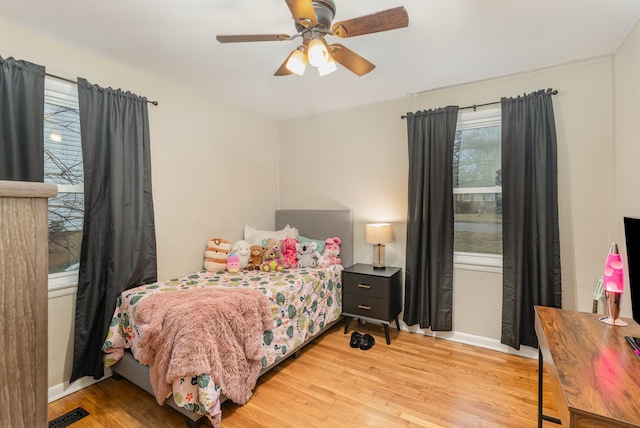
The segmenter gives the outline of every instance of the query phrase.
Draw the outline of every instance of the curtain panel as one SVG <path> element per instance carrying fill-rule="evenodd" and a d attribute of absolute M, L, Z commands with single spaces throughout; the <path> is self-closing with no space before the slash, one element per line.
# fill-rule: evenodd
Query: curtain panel
<path fill-rule="evenodd" d="M 449 106 L 444 108 L 407 115 L 409 168 L 406 263 L 404 313 L 403 320 L 407 325 L 419 324 L 421 328 L 429 328 L 434 331 L 450 331 L 452 327 L 454 225 L 453 204 L 453 153 L 458 111 L 458 106 Z"/>
<path fill-rule="evenodd" d="M 92 376 L 97 379 L 103 376 L 102 348 L 118 297 L 124 290 L 157 280 L 156 244 L 151 179 L 150 146 L 147 100 L 127 92 L 100 87 L 78 78 L 78 93 L 85 180 L 85 208 L 76 309 L 74 353 L 71 382 L 83 376 Z"/>
<path fill-rule="evenodd" d="M 534 327 L 535 318 L 534 305 L 540 305 L 560 308 L 562 299 L 558 210 L 557 169 L 557 143 L 551 90 L 541 91 L 515 98 L 501 98 L 502 116 L 503 236 L 503 293 L 501 342 L 516 349 L 523 345 L 538 347 Z"/>
<path fill-rule="evenodd" d="M 40 182 L 44 182 L 44 93 L 45 67 L 10 57 L 6 59 L 0 58 L 0 180 L 6 180 Z"/>

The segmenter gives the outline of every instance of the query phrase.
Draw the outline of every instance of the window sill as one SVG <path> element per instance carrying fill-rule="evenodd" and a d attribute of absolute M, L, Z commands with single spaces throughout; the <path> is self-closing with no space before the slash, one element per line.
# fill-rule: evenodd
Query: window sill
<path fill-rule="evenodd" d="M 70 272 L 65 272 L 54 274 L 50 274 L 48 277 L 48 299 L 55 298 L 76 294 L 77 293 L 78 271 L 77 270 Z"/>
<path fill-rule="evenodd" d="M 503 272 L 502 267 L 502 256 L 498 255 L 471 253 L 454 252 L 454 269 L 477 271 L 495 273 L 501 274 Z"/>

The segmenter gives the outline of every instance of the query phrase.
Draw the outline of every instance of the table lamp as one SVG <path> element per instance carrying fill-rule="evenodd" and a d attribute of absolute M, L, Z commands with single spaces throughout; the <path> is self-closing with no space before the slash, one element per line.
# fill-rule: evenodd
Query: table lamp
<path fill-rule="evenodd" d="M 604 272 L 604 281 L 603 286 L 605 295 L 607 310 L 607 316 L 599 320 L 605 323 L 617 326 L 627 326 L 628 323 L 619 319 L 620 307 L 622 296 L 624 289 L 624 275 L 622 258 L 619 252 L 617 243 L 612 243 L 606 260 Z"/>
<path fill-rule="evenodd" d="M 385 244 L 392 241 L 392 229 L 390 223 L 375 223 L 366 225 L 366 242 L 372 244 L 373 244 L 373 267 L 377 269 L 385 269 Z"/>

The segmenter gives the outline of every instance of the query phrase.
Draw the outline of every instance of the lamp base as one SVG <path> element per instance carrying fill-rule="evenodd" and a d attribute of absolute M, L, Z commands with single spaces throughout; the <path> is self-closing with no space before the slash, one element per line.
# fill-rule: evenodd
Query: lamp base
<path fill-rule="evenodd" d="M 624 327 L 628 326 L 628 323 L 622 320 L 617 318 L 604 317 L 599 319 L 602 322 L 611 325 L 617 326 Z"/>
<path fill-rule="evenodd" d="M 373 265 L 374 269 L 385 269 L 385 245 L 381 244 L 373 244 Z"/>

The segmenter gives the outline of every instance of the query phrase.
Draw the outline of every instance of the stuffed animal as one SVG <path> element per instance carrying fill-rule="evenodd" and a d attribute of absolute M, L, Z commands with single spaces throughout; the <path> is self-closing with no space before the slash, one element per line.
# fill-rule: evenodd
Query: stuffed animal
<path fill-rule="evenodd" d="M 226 268 L 226 260 L 231 248 L 231 243 L 225 239 L 219 238 L 213 238 L 208 241 L 206 250 L 205 251 L 204 267 L 207 271 L 212 272 L 224 271 Z"/>
<path fill-rule="evenodd" d="M 327 267 L 331 265 L 331 256 L 325 253 L 326 254 L 320 254 L 316 252 L 315 253 L 315 254 L 317 258 L 317 266 L 321 268 L 323 268 Z"/>
<path fill-rule="evenodd" d="M 308 242 L 300 243 L 300 242 L 296 244 L 296 257 L 298 260 L 298 267 L 304 268 L 305 267 L 317 267 L 316 256 L 317 242 Z"/>
<path fill-rule="evenodd" d="M 261 265 L 260 269 L 266 272 L 278 271 L 282 271 L 284 268 L 284 263 L 279 259 L 277 254 L 274 249 L 266 249 L 264 253 L 264 260 Z"/>
<path fill-rule="evenodd" d="M 265 251 L 265 257 L 266 259 L 266 254 L 270 253 L 274 253 L 276 259 L 282 264 L 284 264 L 284 257 L 282 253 L 282 243 L 279 239 L 275 238 L 269 238 L 266 240 Z"/>
<path fill-rule="evenodd" d="M 238 256 L 233 253 L 230 253 L 227 258 L 226 263 L 226 267 L 228 272 L 233 273 L 237 273 L 240 271 L 241 267 L 240 260 Z"/>
<path fill-rule="evenodd" d="M 330 265 L 337 264 L 341 264 L 341 260 L 338 256 L 340 252 L 340 248 L 341 242 L 340 238 L 336 237 L 326 239 L 325 247 L 323 252 L 323 256 L 327 256 L 329 261 Z"/>
<path fill-rule="evenodd" d="M 247 267 L 248 270 L 259 270 L 262 263 L 264 259 L 264 254 L 265 248 L 260 245 L 252 245 L 250 248 L 250 255 Z"/>
<path fill-rule="evenodd" d="M 234 243 L 231 250 L 239 259 L 241 269 L 246 269 L 248 265 L 251 251 L 251 246 L 246 240 L 241 240 Z"/>
<path fill-rule="evenodd" d="M 285 238 L 282 242 L 282 251 L 284 259 L 284 267 L 287 268 L 294 268 L 294 269 L 298 267 L 298 260 L 296 256 L 297 252 L 297 248 L 298 240 L 295 238 Z"/>

